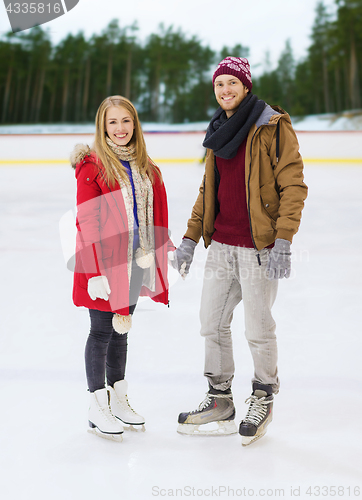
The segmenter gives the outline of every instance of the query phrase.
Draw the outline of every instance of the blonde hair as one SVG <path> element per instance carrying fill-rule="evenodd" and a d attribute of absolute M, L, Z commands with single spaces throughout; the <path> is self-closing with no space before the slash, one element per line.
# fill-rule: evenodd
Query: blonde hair
<path fill-rule="evenodd" d="M 130 143 L 131 145 L 135 146 L 136 154 L 135 162 L 140 172 L 147 175 L 153 184 L 155 172 L 162 182 L 162 177 L 160 171 L 148 156 L 144 138 L 137 111 L 131 101 L 121 96 L 117 95 L 108 97 L 102 102 L 98 109 L 95 121 L 96 127 L 95 138 L 93 148 L 104 168 L 107 179 L 113 187 L 116 181 L 116 171 L 124 180 L 128 180 L 128 176 L 125 168 L 120 162 L 118 157 L 112 150 L 106 141 L 107 134 L 106 129 L 106 114 L 108 109 L 112 107 L 119 107 L 128 111 L 134 123 L 134 131 Z"/>

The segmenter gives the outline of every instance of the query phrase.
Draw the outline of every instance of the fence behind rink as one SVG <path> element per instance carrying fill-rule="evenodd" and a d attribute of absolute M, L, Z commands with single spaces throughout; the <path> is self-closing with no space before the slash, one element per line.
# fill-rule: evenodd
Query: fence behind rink
<path fill-rule="evenodd" d="M 93 144 L 93 134 L 76 134 L 0 134 L 0 166 L 19 165 L 44 165 L 69 164 L 69 154 L 77 143 Z M 333 162 L 362 164 L 362 131 L 296 131 L 300 146 L 300 151 L 306 163 L 311 162 L 329 163 Z M 156 163 L 192 163 L 202 161 L 205 151 L 202 145 L 205 132 L 145 132 L 145 138 L 149 154 Z"/>

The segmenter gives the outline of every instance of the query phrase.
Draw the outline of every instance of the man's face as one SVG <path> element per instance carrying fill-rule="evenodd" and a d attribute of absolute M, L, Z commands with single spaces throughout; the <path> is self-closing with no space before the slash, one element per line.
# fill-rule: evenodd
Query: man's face
<path fill-rule="evenodd" d="M 236 77 L 231 75 L 226 74 L 217 76 L 214 83 L 214 90 L 216 99 L 222 109 L 225 111 L 228 118 L 234 114 L 243 100 L 249 92 L 242 82 Z"/>

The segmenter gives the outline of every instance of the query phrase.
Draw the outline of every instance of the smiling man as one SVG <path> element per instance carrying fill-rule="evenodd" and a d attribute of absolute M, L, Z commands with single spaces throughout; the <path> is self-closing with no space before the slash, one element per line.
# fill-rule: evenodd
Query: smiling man
<path fill-rule="evenodd" d="M 201 334 L 205 339 L 205 374 L 209 387 L 206 397 L 195 411 L 180 414 L 178 432 L 188 434 L 236 434 L 235 411 L 231 389 L 234 372 L 233 348 L 230 326 L 235 308 L 242 299 L 244 304 L 245 332 L 254 363 L 254 376 L 252 380 L 252 394 L 246 401 L 249 405 L 246 416 L 241 422 L 239 428 L 243 445 L 248 445 L 263 436 L 271 420 L 274 395 L 279 391 L 277 356 L 276 326 L 270 311 L 277 295 L 278 279 L 291 276 L 291 244 L 293 236 L 298 230 L 307 189 L 303 181 L 303 164 L 297 139 L 288 114 L 279 107 L 271 107 L 252 93 L 252 83 L 249 64 L 246 58 L 226 57 L 218 66 L 213 76 L 214 93 L 219 107 L 210 122 L 203 145 L 207 148 L 204 178 L 182 242 L 177 250 L 173 265 L 184 275 L 188 273 L 196 244 L 203 236 L 205 248 L 209 247 L 205 270 L 200 312 Z"/>
<path fill-rule="evenodd" d="M 229 75 L 220 75 L 215 78 L 214 84 L 215 96 L 220 106 L 225 112 L 227 118 L 230 118 L 237 110 L 239 106 L 249 92 L 249 88 L 240 81 L 237 77 Z"/>

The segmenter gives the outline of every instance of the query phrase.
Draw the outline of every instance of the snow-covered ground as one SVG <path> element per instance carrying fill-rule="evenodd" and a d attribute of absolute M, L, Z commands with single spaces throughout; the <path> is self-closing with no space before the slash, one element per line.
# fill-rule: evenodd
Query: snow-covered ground
<path fill-rule="evenodd" d="M 296 117 L 292 118 L 293 127 L 298 131 L 339 131 L 358 130 L 362 130 L 362 110 L 352 110 L 350 111 L 346 111 L 339 113 L 330 113 L 315 115 L 311 115 L 303 117 Z"/>
<path fill-rule="evenodd" d="M 128 375 L 130 403 L 146 418 L 146 433 L 125 432 L 123 443 L 105 441 L 87 433 L 87 396 L 83 356 L 89 325 L 87 311 L 73 306 L 71 298 L 72 274 L 65 267 L 59 234 L 59 220 L 74 206 L 75 186 L 73 171 L 67 166 L 44 165 L 40 166 L 2 166 L 0 190 L 1 224 L 0 256 L 1 276 L 0 299 L 1 309 L 0 366 L 1 387 L 0 489 L 3 500 L 98 500 L 102 498 L 122 500 L 147 500 L 158 497 L 227 498 L 261 496 L 272 498 L 357 498 L 361 487 L 362 451 L 361 352 L 362 202 L 361 195 L 362 169 L 351 165 L 307 165 L 305 175 L 310 189 L 300 230 L 293 243 L 293 277 L 281 282 L 274 312 L 277 325 L 281 390 L 275 401 L 274 420 L 264 438 L 250 447 L 242 448 L 240 435 L 224 437 L 186 437 L 176 433 L 178 413 L 196 408 L 207 389 L 203 374 L 203 341 L 199 335 L 199 304 L 206 251 L 198 244 L 192 271 L 186 281 L 177 279 L 170 292 L 170 308 L 145 300 L 138 305 L 129 339 Z M 169 198 L 170 223 L 174 243 L 180 243 L 202 177 L 203 167 L 197 163 L 161 165 Z M 244 417 L 253 372 L 251 358 L 243 333 L 243 310 L 241 304 L 234 315 L 233 326 L 236 372 L 233 389 L 238 421 Z"/>

